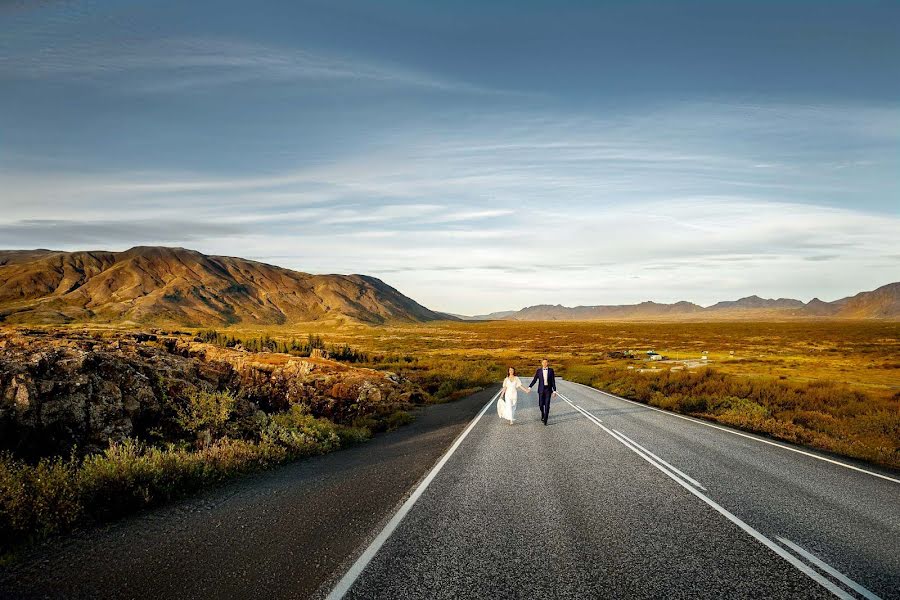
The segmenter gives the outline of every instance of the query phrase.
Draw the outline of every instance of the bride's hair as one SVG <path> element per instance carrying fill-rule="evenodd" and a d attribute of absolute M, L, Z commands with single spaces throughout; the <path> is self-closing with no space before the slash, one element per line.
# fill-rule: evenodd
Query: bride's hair
<path fill-rule="evenodd" d="M 516 374 L 516 370 L 514 367 L 510 366 L 507 371 L 507 372 L 509 376 L 509 370 L 512 370 L 512 375 L 515 376 Z"/>

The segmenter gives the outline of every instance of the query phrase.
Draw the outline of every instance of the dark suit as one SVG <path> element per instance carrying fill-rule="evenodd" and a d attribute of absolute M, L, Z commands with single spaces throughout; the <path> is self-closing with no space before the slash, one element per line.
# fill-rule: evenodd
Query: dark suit
<path fill-rule="evenodd" d="M 552 368 L 548 368 L 547 380 L 547 384 L 544 383 L 543 368 L 538 368 L 534 377 L 528 387 L 530 388 L 534 386 L 535 382 L 538 382 L 538 400 L 543 422 L 546 424 L 549 416 L 549 412 L 550 402 L 553 392 L 556 392 L 555 374 Z"/>

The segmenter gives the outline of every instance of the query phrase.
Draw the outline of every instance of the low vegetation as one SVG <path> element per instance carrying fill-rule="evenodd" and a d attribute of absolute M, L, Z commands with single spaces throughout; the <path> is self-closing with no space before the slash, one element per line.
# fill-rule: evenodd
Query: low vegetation
<path fill-rule="evenodd" d="M 900 353 L 900 323 L 889 321 L 819 321 L 687 323 L 639 322 L 539 322 L 495 321 L 487 322 L 446 322 L 415 326 L 348 328 L 326 332 L 330 339 L 353 345 L 369 355 L 367 366 L 395 371 L 420 383 L 435 399 L 450 398 L 502 380 L 507 366 L 515 366 L 526 378 L 543 357 L 549 358 L 560 375 L 629 398 L 788 441 L 892 467 L 900 467 L 900 382 L 897 357 Z M 665 356 L 663 361 L 646 361 L 648 349 Z"/>
<path fill-rule="evenodd" d="M 372 433 L 368 427 L 339 426 L 325 419 L 312 417 L 297 406 L 288 411 L 268 417 L 263 414 L 257 416 L 252 430 L 243 432 L 244 438 L 209 437 L 211 423 L 223 428 L 231 423 L 223 406 L 232 402 L 225 394 L 211 402 L 214 394 L 195 398 L 197 408 L 188 427 L 193 432 L 203 432 L 198 446 L 183 445 L 149 446 L 133 440 L 112 443 L 104 452 L 80 458 L 45 457 L 34 464 L 15 458 L 9 453 L 0 454 L 0 537 L 13 545 L 71 529 L 76 525 L 109 520 L 143 507 L 159 504 L 195 491 L 233 476 L 301 457 L 324 453 L 368 438 Z"/>
<path fill-rule="evenodd" d="M 561 376 L 645 403 L 819 449 L 895 468 L 900 467 L 900 324 L 888 321 L 751 323 L 450 322 L 397 326 L 321 326 L 164 332 L 166 340 L 142 342 L 138 352 L 165 347 L 168 352 L 153 361 L 157 374 L 141 371 L 163 407 L 162 413 L 133 417 L 136 430 L 90 452 L 82 446 L 42 456 L 8 450 L 0 454 L 0 539 L 7 540 L 4 547 L 118 516 L 146 506 L 159 504 L 238 474 L 351 445 L 410 421 L 413 403 L 450 401 L 501 381 L 508 365 L 517 367 L 525 382 L 542 357 L 549 358 Z M 289 362 L 327 356 L 346 364 L 333 372 L 305 375 Z M 167 375 L 160 366 L 177 359 L 197 361 L 204 357 L 193 370 L 172 364 Z M 96 335 L 106 344 L 126 334 L 102 327 Z M 84 345 L 72 329 L 52 334 L 76 346 Z M 109 370 L 108 356 L 100 352 L 92 364 Z M 178 379 L 172 374 L 185 372 L 204 384 Z M 654 350 L 667 359 L 649 362 L 646 351 Z M 240 370 L 222 371 L 223 361 L 241 365 Z M 380 370 L 381 389 L 369 385 Z"/>
<path fill-rule="evenodd" d="M 333 359 L 351 363 L 366 362 L 370 359 L 367 354 L 356 350 L 347 344 L 333 344 L 327 345 L 320 335 L 310 333 L 305 340 L 293 337 L 288 340 L 277 340 L 266 334 L 258 336 L 238 336 L 222 333 L 216 330 L 201 330 L 197 335 L 198 340 L 225 348 L 236 348 L 250 352 L 274 352 L 287 354 L 300 357 L 308 357 L 317 352 Z"/>
<path fill-rule="evenodd" d="M 660 369 L 648 372 L 618 367 L 598 369 L 576 369 L 569 375 L 573 380 L 628 398 L 669 410 L 705 418 L 742 429 L 848 456 L 900 468 L 900 413 L 897 400 L 874 397 L 832 381 L 801 382 L 730 375 L 707 367 L 692 371 Z"/>
<path fill-rule="evenodd" d="M 0 552 L 79 526 L 110 520 L 144 507 L 161 504 L 237 475 L 360 443 L 376 433 L 400 427 L 414 419 L 408 409 L 427 397 L 415 384 L 394 375 L 348 367 L 320 358 L 310 363 L 279 354 L 260 354 L 197 343 L 193 335 L 66 334 L 38 332 L 0 338 L 0 395 L 13 401 L 0 407 L 0 429 Z M 84 405 L 97 416 L 87 425 L 83 420 Z M 125 395 L 141 399 L 130 403 Z M 103 449 L 90 449 L 103 441 Z"/>

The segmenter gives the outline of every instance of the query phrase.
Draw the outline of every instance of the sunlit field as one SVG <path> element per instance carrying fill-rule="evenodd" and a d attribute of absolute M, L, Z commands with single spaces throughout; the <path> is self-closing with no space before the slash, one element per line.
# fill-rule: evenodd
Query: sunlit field
<path fill-rule="evenodd" d="M 401 374 L 422 387 L 431 402 L 451 401 L 491 385 L 499 385 L 507 366 L 514 366 L 525 376 L 546 356 L 562 377 L 649 404 L 831 452 L 884 465 L 900 468 L 900 323 L 885 321 L 822 321 L 682 323 L 644 322 L 524 322 L 515 321 L 449 322 L 409 325 L 372 326 L 342 321 L 282 326 L 169 331 L 252 352 L 267 351 L 305 355 L 312 339 L 335 359 Z M 648 350 L 660 354 L 663 360 L 649 360 Z"/>
<path fill-rule="evenodd" d="M 900 323 L 880 321 L 818 321 L 706 323 L 540 322 L 493 321 L 489 322 L 447 322 L 407 326 L 311 325 L 286 328 L 230 329 L 226 333 L 239 337 L 269 336 L 273 340 L 303 339 L 310 334 L 321 335 L 328 344 L 347 345 L 360 353 L 363 365 L 400 372 L 420 382 L 437 402 L 452 399 L 501 380 L 507 364 L 527 373 L 543 357 L 549 358 L 561 376 L 650 404 L 702 417 L 823 450 L 896 467 L 900 466 Z M 664 356 L 664 360 L 648 361 L 648 350 Z M 617 353 L 632 351 L 634 358 L 621 358 Z"/>

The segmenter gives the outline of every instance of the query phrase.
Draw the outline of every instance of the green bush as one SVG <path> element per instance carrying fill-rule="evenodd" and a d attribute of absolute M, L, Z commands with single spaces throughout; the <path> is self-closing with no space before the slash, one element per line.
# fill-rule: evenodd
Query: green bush
<path fill-rule="evenodd" d="M 21 542 L 67 529 L 81 517 L 82 509 L 76 478 L 77 467 L 73 460 L 43 459 L 34 466 L 15 459 L 5 452 L 0 457 L 0 537 L 12 543 Z"/>
<path fill-rule="evenodd" d="M 198 443 L 203 446 L 208 446 L 215 439 L 221 437 L 222 431 L 235 409 L 236 398 L 230 391 L 208 391 L 204 390 L 193 394 L 188 399 L 187 406 L 176 406 L 176 420 L 184 429 L 196 435 Z"/>
<path fill-rule="evenodd" d="M 339 437 L 341 447 L 347 447 L 366 441 L 372 437 L 372 430 L 366 427 L 346 426 L 337 426 L 336 431 Z"/>
<path fill-rule="evenodd" d="M 336 430 L 337 426 L 329 420 L 314 417 L 306 412 L 302 405 L 294 404 L 287 411 L 269 416 L 261 433 L 262 442 L 277 444 L 285 448 L 289 454 L 295 457 L 305 456 L 327 452 L 340 447 L 340 438 Z"/>
<path fill-rule="evenodd" d="M 412 422 L 414 418 L 411 414 L 405 411 L 397 411 L 390 415 L 387 420 L 387 430 L 389 431 Z"/>

